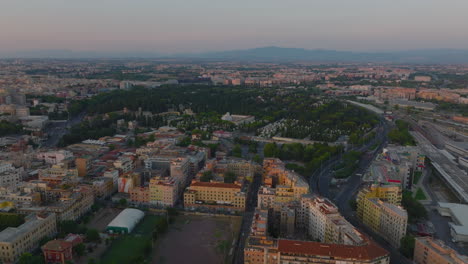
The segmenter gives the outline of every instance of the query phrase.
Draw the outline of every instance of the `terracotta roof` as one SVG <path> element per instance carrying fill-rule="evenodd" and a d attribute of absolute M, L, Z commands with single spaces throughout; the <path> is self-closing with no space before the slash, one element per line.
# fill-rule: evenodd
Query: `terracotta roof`
<path fill-rule="evenodd" d="M 191 184 L 191 186 L 208 187 L 226 188 L 235 188 L 239 189 L 242 187 L 236 184 L 230 183 L 224 183 L 206 182 L 195 182 Z"/>
<path fill-rule="evenodd" d="M 279 240 L 278 249 L 281 253 L 306 255 L 321 256 L 332 256 L 336 258 L 364 260 L 370 260 L 389 255 L 388 251 L 380 247 L 375 243 L 371 241 L 367 244 L 363 246 L 357 246 L 334 244 L 326 244 L 317 242 L 307 241 L 282 240 Z"/>
<path fill-rule="evenodd" d="M 71 247 L 72 247 L 72 243 L 60 239 L 58 240 L 52 240 L 48 242 L 43 246 L 42 247 L 43 250 L 62 251 L 66 250 Z"/>

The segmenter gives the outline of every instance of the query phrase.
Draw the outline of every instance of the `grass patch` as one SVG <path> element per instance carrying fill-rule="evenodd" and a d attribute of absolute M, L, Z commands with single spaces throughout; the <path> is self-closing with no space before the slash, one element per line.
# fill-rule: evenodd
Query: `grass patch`
<path fill-rule="evenodd" d="M 421 188 L 418 188 L 416 193 L 415 195 L 415 199 L 418 200 L 426 200 L 427 198 L 425 194 Z"/>
<path fill-rule="evenodd" d="M 422 171 L 415 171 L 414 174 L 413 184 L 418 184 L 419 181 L 422 175 Z"/>
<path fill-rule="evenodd" d="M 142 220 L 135 228 L 131 234 L 128 234 L 117 237 L 112 243 L 108 249 L 101 258 L 101 263 L 106 264 L 127 264 L 138 262 L 146 258 L 143 256 L 148 256 L 148 249 L 151 254 L 152 242 L 152 233 L 155 228 L 155 224 L 158 218 L 161 218 L 161 216 L 146 215 Z"/>

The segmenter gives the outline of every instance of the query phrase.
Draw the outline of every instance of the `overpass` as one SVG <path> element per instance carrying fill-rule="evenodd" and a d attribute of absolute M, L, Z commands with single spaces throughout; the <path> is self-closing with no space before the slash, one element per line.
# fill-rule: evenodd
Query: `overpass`
<path fill-rule="evenodd" d="M 444 180 L 452 190 L 463 203 L 468 203 L 468 177 L 467 173 L 459 168 L 456 163 L 451 160 L 438 149 L 427 139 L 420 133 L 413 130 L 411 133 L 418 144 L 421 150 L 432 162 L 433 167 L 436 169 Z"/>
<path fill-rule="evenodd" d="M 345 101 L 355 105 L 359 106 L 375 113 L 380 115 L 384 114 L 384 111 L 372 105 L 368 104 L 361 103 L 349 100 L 347 100 Z"/>

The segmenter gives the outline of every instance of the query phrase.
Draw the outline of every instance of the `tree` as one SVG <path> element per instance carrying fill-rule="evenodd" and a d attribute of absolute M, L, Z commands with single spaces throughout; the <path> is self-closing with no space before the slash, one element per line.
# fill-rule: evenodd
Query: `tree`
<path fill-rule="evenodd" d="M 160 233 L 164 233 L 167 229 L 168 227 L 168 223 L 166 218 L 160 217 L 162 218 L 158 218 L 155 224 L 155 230 Z"/>
<path fill-rule="evenodd" d="M 240 145 L 238 144 L 236 144 L 232 151 L 232 154 L 233 156 L 241 158 L 242 156 L 242 150 Z"/>
<path fill-rule="evenodd" d="M 409 221 L 413 223 L 418 221 L 420 219 L 426 219 L 427 217 L 427 212 L 425 208 L 419 201 L 415 199 L 410 191 L 404 191 L 402 197 L 402 206 L 407 210 Z"/>
<path fill-rule="evenodd" d="M 52 240 L 52 238 L 47 236 L 43 237 L 39 242 L 39 245 L 40 247 L 44 245 L 48 242 Z"/>
<path fill-rule="evenodd" d="M 407 235 L 401 239 L 401 242 L 400 251 L 404 256 L 408 258 L 412 258 L 414 253 L 415 244 L 415 240 L 414 236 L 410 235 Z"/>
<path fill-rule="evenodd" d="M 124 198 L 123 198 L 119 200 L 119 204 L 121 207 L 125 207 L 127 204 L 127 200 Z"/>
<path fill-rule="evenodd" d="M 264 148 L 264 156 L 267 157 L 279 157 L 279 150 L 277 145 L 275 144 L 277 143 L 267 143 Z"/>
<path fill-rule="evenodd" d="M 237 178 L 235 174 L 231 171 L 227 171 L 224 176 L 224 183 L 234 183 L 234 182 L 236 179 Z"/>
<path fill-rule="evenodd" d="M 68 234 L 71 233 L 78 234 L 82 234 L 86 233 L 87 229 L 84 225 L 79 225 L 74 221 L 69 220 L 66 220 L 59 222 L 59 226 L 58 224 L 60 235 L 59 233 L 59 237 L 64 237 Z"/>
<path fill-rule="evenodd" d="M 1 120 L 3 121 L 0 121 L 0 136 L 4 136 L 12 134 L 18 134 L 23 132 L 23 128 L 22 125 L 11 123 L 5 120 Z"/>
<path fill-rule="evenodd" d="M 213 172 L 211 171 L 205 171 L 200 178 L 200 181 L 203 182 L 210 182 L 213 178 Z"/>
<path fill-rule="evenodd" d="M 145 243 L 144 248 L 143 250 L 145 255 L 148 256 L 151 254 L 152 250 L 152 242 L 149 238 Z"/>
<path fill-rule="evenodd" d="M 187 136 L 183 138 L 177 145 L 182 147 L 186 147 L 190 145 L 191 143 L 191 138 Z"/>
<path fill-rule="evenodd" d="M 0 231 L 8 227 L 17 227 L 22 224 L 24 223 L 24 216 L 19 214 L 13 213 L 0 213 Z M 4 205 L 8 205 L 6 201 Z"/>
<path fill-rule="evenodd" d="M 260 155 L 256 154 L 253 158 L 253 161 L 259 164 L 262 164 L 262 157 L 261 159 Z"/>
<path fill-rule="evenodd" d="M 30 253 L 23 253 L 20 257 L 18 261 L 18 264 L 43 264 L 44 262 L 44 258 L 41 256 L 34 256 Z"/>
<path fill-rule="evenodd" d="M 77 245 L 73 247 L 73 252 L 79 257 L 83 256 L 84 255 L 86 251 L 86 246 L 82 243 L 81 243 L 77 244 Z"/>
<path fill-rule="evenodd" d="M 86 231 L 85 240 L 88 242 L 100 242 L 101 239 L 99 233 L 96 229 L 88 229 L 87 233 Z"/>
<path fill-rule="evenodd" d="M 178 210 L 172 207 L 167 207 L 166 210 L 167 214 L 171 217 L 177 216 L 180 213 L 177 211 Z"/>

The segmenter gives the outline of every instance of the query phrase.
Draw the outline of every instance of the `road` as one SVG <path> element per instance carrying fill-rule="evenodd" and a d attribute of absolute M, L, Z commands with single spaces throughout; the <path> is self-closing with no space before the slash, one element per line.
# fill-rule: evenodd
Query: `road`
<path fill-rule="evenodd" d="M 85 112 L 83 112 L 68 121 L 59 121 L 51 122 L 46 129 L 46 133 L 48 134 L 48 139 L 45 141 L 41 143 L 40 147 L 47 148 L 51 148 L 56 147 L 60 140 L 68 131 L 71 127 L 81 122 L 85 115 Z"/>
<path fill-rule="evenodd" d="M 348 179 L 346 183 L 342 185 L 342 189 L 337 193 L 335 197 L 331 197 L 329 190 L 330 182 L 333 176 L 333 172 L 332 168 L 340 161 L 340 156 L 334 159 L 326 162 L 318 172 L 314 173 L 309 182 L 311 191 L 332 199 L 338 207 L 342 215 L 352 224 L 374 239 L 378 243 L 390 253 L 391 259 L 391 263 L 400 264 L 413 263 L 406 258 L 396 249 L 378 235 L 374 233 L 366 227 L 362 225 L 355 215 L 349 203 L 350 200 L 355 199 L 355 196 L 362 184 L 361 175 L 365 173 L 372 162 L 387 144 L 388 139 L 387 135 L 389 131 L 389 127 L 386 121 L 381 119 L 380 127 L 375 140 L 361 147 L 350 149 L 353 150 L 367 153 L 360 159 L 357 170 Z M 376 142 L 380 142 L 377 148 L 371 152 L 368 152 L 369 150 Z"/>
<path fill-rule="evenodd" d="M 262 175 L 255 175 L 255 176 L 251 185 L 248 192 L 246 204 L 246 208 L 244 213 L 239 234 L 236 245 L 235 250 L 233 261 L 234 264 L 240 264 L 244 263 L 244 250 L 246 239 L 249 235 L 254 213 L 257 203 L 257 197 L 258 191 L 262 183 Z"/>

